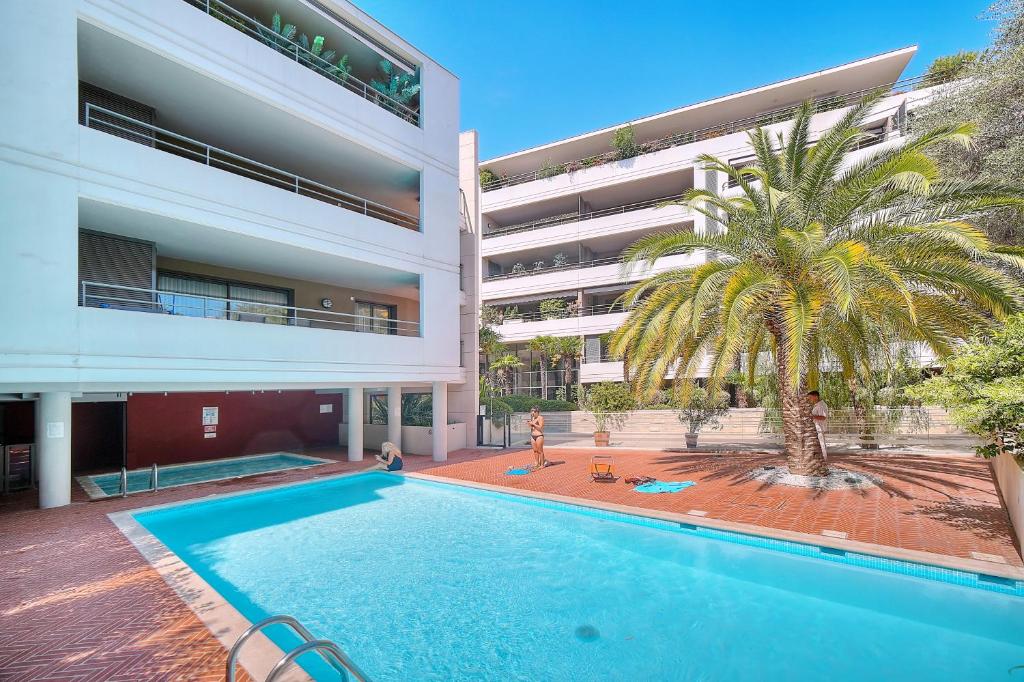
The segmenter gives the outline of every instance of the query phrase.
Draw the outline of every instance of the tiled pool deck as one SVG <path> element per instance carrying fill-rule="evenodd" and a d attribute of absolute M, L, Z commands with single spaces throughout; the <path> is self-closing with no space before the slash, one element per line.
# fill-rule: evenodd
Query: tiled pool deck
<path fill-rule="evenodd" d="M 35 510 L 35 495 L 0 497 L 0 680 L 223 680 L 224 648 L 106 517 L 112 512 L 358 470 L 368 466 L 340 461 L 306 470 L 293 470 L 91 502 L 77 485 L 72 506 L 46 511 Z M 1009 519 L 1001 506 L 987 462 L 972 458 L 861 454 L 833 457 L 835 464 L 883 477 L 882 487 L 866 491 L 816 492 L 746 481 L 744 473 L 759 465 L 781 462 L 778 454 L 728 454 L 613 450 L 619 475 L 646 474 L 665 480 L 694 480 L 698 484 L 681 493 L 657 495 L 636 494 L 624 482 L 593 483 L 587 473 L 592 449 L 550 449 L 555 466 L 521 477 L 505 476 L 507 468 L 531 461 L 529 451 L 466 450 L 455 453 L 441 467 L 424 457 L 408 457 L 408 470 L 452 479 L 673 513 L 703 512 L 693 518 L 755 525 L 784 532 L 845 534 L 851 540 L 972 560 L 983 554 L 1003 558 L 1003 568 L 1024 566 L 1013 540 Z M 318 451 L 309 454 L 343 460 L 344 450 Z"/>

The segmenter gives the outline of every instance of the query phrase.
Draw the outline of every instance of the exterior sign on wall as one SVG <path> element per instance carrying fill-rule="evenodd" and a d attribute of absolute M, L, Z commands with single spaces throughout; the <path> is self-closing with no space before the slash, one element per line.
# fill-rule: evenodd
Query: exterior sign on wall
<path fill-rule="evenodd" d="M 333 404 L 320 404 L 319 409 L 319 413 L 324 414 L 333 413 Z"/>
<path fill-rule="evenodd" d="M 217 427 L 219 420 L 219 406 L 202 407 L 202 421 L 204 432 L 204 439 L 211 439 L 217 437 Z"/>

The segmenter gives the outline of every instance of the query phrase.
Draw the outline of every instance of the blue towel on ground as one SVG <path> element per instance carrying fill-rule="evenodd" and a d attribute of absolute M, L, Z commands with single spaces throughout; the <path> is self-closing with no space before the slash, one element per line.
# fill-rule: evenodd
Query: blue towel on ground
<path fill-rule="evenodd" d="M 517 476 L 527 475 L 533 471 L 528 468 L 512 468 L 506 471 L 506 475 Z"/>
<path fill-rule="evenodd" d="M 695 482 L 690 481 L 680 482 L 669 482 L 655 481 L 653 482 L 641 485 L 634 488 L 635 491 L 643 493 L 671 493 L 678 492 L 684 489 L 695 485 Z"/>

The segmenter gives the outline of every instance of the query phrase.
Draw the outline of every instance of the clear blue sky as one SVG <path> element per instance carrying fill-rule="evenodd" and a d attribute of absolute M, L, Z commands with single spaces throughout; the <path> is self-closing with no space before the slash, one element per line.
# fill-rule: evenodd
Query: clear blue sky
<path fill-rule="evenodd" d="M 479 130 L 482 160 L 656 112 L 914 44 L 920 48 L 904 75 L 921 74 L 934 57 L 964 49 L 980 49 L 988 43 L 993 24 L 978 18 L 989 3 L 985 0 L 923 0 L 876 2 L 841 0 L 794 2 L 627 0 L 354 0 L 359 6 L 461 78 L 461 129 Z"/>

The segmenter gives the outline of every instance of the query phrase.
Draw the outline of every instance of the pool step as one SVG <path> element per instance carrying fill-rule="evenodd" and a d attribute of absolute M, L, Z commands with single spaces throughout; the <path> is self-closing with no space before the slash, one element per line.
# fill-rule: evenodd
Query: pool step
<path fill-rule="evenodd" d="M 341 675 L 341 679 L 346 682 L 351 678 L 359 682 L 369 682 L 369 679 L 333 641 L 325 639 L 318 639 L 294 617 L 287 615 L 276 615 L 265 619 L 251 626 L 238 638 L 229 651 L 226 663 L 225 682 L 235 682 L 238 658 L 242 647 L 252 636 L 271 625 L 280 624 L 288 627 L 304 641 L 290 650 L 274 665 L 264 682 L 273 682 L 281 678 L 287 668 L 295 662 L 298 657 L 310 651 L 315 651 Z"/>

